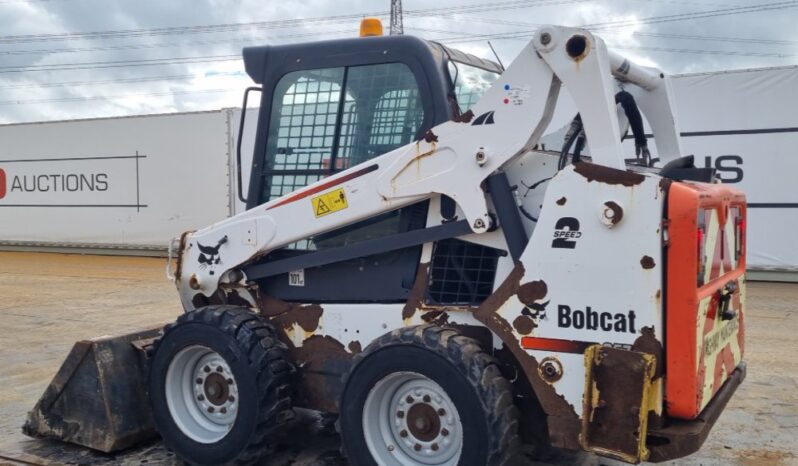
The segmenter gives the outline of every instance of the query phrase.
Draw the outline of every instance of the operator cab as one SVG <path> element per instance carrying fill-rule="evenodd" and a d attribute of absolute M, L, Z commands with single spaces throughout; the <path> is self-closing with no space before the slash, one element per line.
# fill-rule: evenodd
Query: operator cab
<path fill-rule="evenodd" d="M 410 36 L 378 36 L 298 44 L 244 48 L 246 72 L 262 89 L 251 175 L 246 205 L 250 209 L 419 139 L 432 127 L 458 117 L 469 109 L 501 74 L 502 68 L 497 64 L 437 43 Z M 319 302 L 405 302 L 416 277 L 421 251 L 421 245 L 303 270 L 300 278 L 285 273 L 262 279 L 258 284 L 265 293 L 286 301 Z M 279 260 L 425 227 L 429 202 L 426 201 L 291 244 L 266 256 L 265 261 Z M 484 289 L 472 293 L 449 295 L 441 288 L 439 299 L 450 304 L 477 304 L 490 293 L 498 250 L 454 240 L 461 253 L 466 247 L 472 254 L 488 257 L 488 272 L 471 284 L 470 290 Z M 438 250 L 449 247 L 443 243 Z"/>
<path fill-rule="evenodd" d="M 244 58 L 247 72 L 254 81 L 263 86 L 259 122 L 269 122 L 257 132 L 247 208 L 262 204 L 306 185 L 421 138 L 428 129 L 458 116 L 472 106 L 498 77 L 502 70 L 498 64 L 446 47 L 441 44 L 409 36 L 384 36 L 315 42 L 311 43 L 244 48 Z"/>

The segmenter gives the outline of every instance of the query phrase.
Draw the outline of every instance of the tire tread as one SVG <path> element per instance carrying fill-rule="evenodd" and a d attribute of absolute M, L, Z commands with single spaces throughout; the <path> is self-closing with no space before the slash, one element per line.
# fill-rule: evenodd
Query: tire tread
<path fill-rule="evenodd" d="M 291 395 L 291 379 L 294 369 L 286 358 L 287 347 L 278 340 L 276 330 L 264 318 L 245 307 L 229 305 L 211 305 L 180 315 L 176 321 L 165 326 L 163 330 L 163 336 L 153 345 L 156 353 L 160 344 L 173 331 L 183 325 L 194 323 L 211 326 L 220 330 L 236 341 L 241 352 L 240 356 L 246 358 L 249 365 L 255 376 L 259 400 L 259 411 L 256 425 L 245 447 L 227 464 L 232 464 L 244 466 L 253 464 L 272 451 L 275 435 L 294 418 Z M 168 438 L 164 438 L 164 443 L 169 449 L 170 443 Z"/>
<path fill-rule="evenodd" d="M 347 379 L 361 361 L 383 348 L 396 345 L 412 345 L 422 347 L 439 355 L 455 367 L 466 379 L 478 395 L 491 434 L 486 466 L 506 466 L 521 445 L 518 429 L 519 423 L 519 412 L 513 401 L 512 386 L 501 373 L 499 362 L 492 356 L 485 352 L 477 341 L 463 335 L 456 329 L 427 324 L 397 329 L 375 340 L 361 353 L 355 357 L 351 371 L 345 376 L 344 387 Z M 340 434 L 340 421 L 335 424 Z M 342 445 L 342 454 L 346 455 L 345 446 Z"/>

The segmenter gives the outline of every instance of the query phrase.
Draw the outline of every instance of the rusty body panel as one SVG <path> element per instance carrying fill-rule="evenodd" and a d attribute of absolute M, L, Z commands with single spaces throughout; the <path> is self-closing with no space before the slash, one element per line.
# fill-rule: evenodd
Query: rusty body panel
<path fill-rule="evenodd" d="M 518 364 L 547 416 L 546 422 L 550 441 L 552 445 L 563 448 L 578 449 L 579 419 L 573 408 L 540 374 L 537 360 L 523 349 L 515 336 L 509 323 L 497 312 L 512 296 L 516 296 L 522 288 L 520 281 L 524 274 L 523 264 L 518 264 L 490 297 L 474 312 L 474 316 L 502 340 Z M 545 283 L 541 285 L 526 284 L 525 298 L 529 299 L 546 290 Z"/>
<path fill-rule="evenodd" d="M 652 380 L 655 374 L 656 363 L 654 355 L 597 345 L 593 345 L 585 354 L 587 371 L 581 439 L 583 447 L 589 451 L 593 451 L 628 462 L 637 463 L 648 458 L 649 452 L 646 446 L 646 438 L 649 400 Z"/>
<path fill-rule="evenodd" d="M 54 438 L 74 443 L 107 453 L 118 451 L 135 445 L 156 435 L 146 388 L 146 350 L 161 331 L 159 327 L 125 335 L 80 341 L 75 344 L 58 372 L 28 417 L 23 428 L 24 433 L 29 436 Z"/>

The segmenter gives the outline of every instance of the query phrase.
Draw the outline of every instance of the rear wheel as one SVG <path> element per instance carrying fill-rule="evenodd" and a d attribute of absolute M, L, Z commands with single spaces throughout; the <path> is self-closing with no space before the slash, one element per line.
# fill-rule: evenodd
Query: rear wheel
<path fill-rule="evenodd" d="M 278 339 L 273 327 L 248 309 L 235 306 L 209 306 L 180 316 L 175 323 L 166 327 L 163 337 L 157 342 L 150 369 L 149 392 L 156 426 L 166 445 L 187 462 L 193 464 L 250 464 L 268 453 L 275 434 L 292 417 L 289 380 L 293 368 L 285 360 L 285 347 Z"/>
<path fill-rule="evenodd" d="M 340 431 L 346 455 L 357 465 L 403 466 L 412 464 L 435 466 L 505 465 L 519 444 L 517 410 L 514 405 L 511 385 L 500 373 L 497 361 L 483 351 L 475 340 L 463 336 L 453 330 L 429 325 L 397 330 L 377 340 L 366 349 L 348 376 L 341 401 Z"/>

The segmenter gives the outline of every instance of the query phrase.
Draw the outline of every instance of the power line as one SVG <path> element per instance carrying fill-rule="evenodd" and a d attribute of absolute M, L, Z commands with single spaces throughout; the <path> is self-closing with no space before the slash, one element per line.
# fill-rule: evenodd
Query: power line
<path fill-rule="evenodd" d="M 580 25 L 579 27 L 595 30 L 613 30 L 635 25 L 650 24 L 725 16 L 798 7 L 798 1 L 787 1 L 744 7 L 738 7 L 681 14 L 656 16 L 632 20 L 624 20 Z M 480 41 L 488 39 L 520 39 L 534 36 L 537 30 L 529 30 L 466 36 L 455 38 L 441 39 L 449 43 L 464 43 Z M 538 26 L 537 24 L 521 23 L 531 26 Z"/>
<path fill-rule="evenodd" d="M 782 45 L 789 46 L 798 45 L 798 41 L 792 40 L 786 40 L 755 38 L 690 35 L 663 33 L 633 32 L 633 36 L 687 40 L 712 41 L 723 42 L 746 43 L 766 45 Z M 541 23 L 536 23 L 522 22 L 502 19 L 468 16 L 468 18 L 455 18 L 455 20 L 472 22 L 477 21 L 482 23 L 531 28 L 537 28 L 544 25 Z M 601 32 L 604 34 L 620 34 L 622 31 L 615 31 L 608 29 Z M 518 33 L 518 31 L 505 33 L 513 35 Z M 420 30 L 424 30 L 410 26 L 409 29 Z M 444 31 L 454 34 L 462 34 L 449 31 Z M 537 29 L 532 29 L 530 32 L 533 34 Z M 581 27 L 592 27 L 589 24 Z"/>
<path fill-rule="evenodd" d="M 5 73 L 16 73 L 38 71 L 64 71 L 111 68 L 145 66 L 160 66 L 180 64 L 207 63 L 212 62 L 235 61 L 241 60 L 241 55 L 223 55 L 215 56 L 178 57 L 151 59 L 110 61 L 96 62 L 73 63 L 49 65 L 38 65 L 6 66 L 0 67 L 0 74 Z"/>
<path fill-rule="evenodd" d="M 686 35 L 663 33 L 656 33 L 634 32 L 634 36 L 661 38 L 687 40 L 709 41 L 740 43 L 744 43 L 768 45 L 788 45 L 786 46 L 798 45 L 798 41 L 790 40 L 783 40 L 752 38 L 729 37 L 709 36 Z"/>
<path fill-rule="evenodd" d="M 108 96 L 96 96 L 74 97 L 60 98 L 38 99 L 16 100 L 6 100 L 0 101 L 0 106 L 9 105 L 42 104 L 40 103 L 56 103 L 79 102 L 103 100 L 119 99 L 137 97 L 153 97 L 176 96 L 194 94 L 205 94 L 231 92 L 235 89 L 210 89 L 208 90 L 176 91 L 171 92 L 149 93 L 138 93 Z"/>
<path fill-rule="evenodd" d="M 798 54 L 785 54 L 779 53 L 757 52 L 732 51 L 712 50 L 696 49 L 674 48 L 643 46 L 613 46 L 614 49 L 633 50 L 641 50 L 658 52 L 679 53 L 710 55 L 739 56 L 764 57 L 773 58 L 791 58 L 798 57 Z"/>
<path fill-rule="evenodd" d="M 318 31 L 302 33 L 273 35 L 275 36 L 242 37 L 214 40 L 209 40 L 182 42 L 174 42 L 150 44 L 134 44 L 96 47 L 69 48 L 51 49 L 36 49 L 22 50 L 0 51 L 0 55 L 21 55 L 44 54 L 50 55 L 64 53 L 99 52 L 110 51 L 134 50 L 160 48 L 166 48 L 186 46 L 198 46 L 228 44 L 232 43 L 241 44 L 261 43 L 268 40 L 307 37 L 314 37 L 318 38 L 321 33 L 325 38 L 329 35 L 347 34 L 352 35 L 352 29 L 345 30 L 325 31 Z"/>
<path fill-rule="evenodd" d="M 0 90 L 20 89 L 41 88 L 66 87 L 75 87 L 91 85 L 91 86 L 111 84 L 113 85 L 120 84 L 126 84 L 144 82 L 152 82 L 165 81 L 178 82 L 188 80 L 197 76 L 189 73 L 182 75 L 158 76 L 97 80 L 89 80 L 62 82 L 32 83 L 9 85 L 0 86 Z"/>

